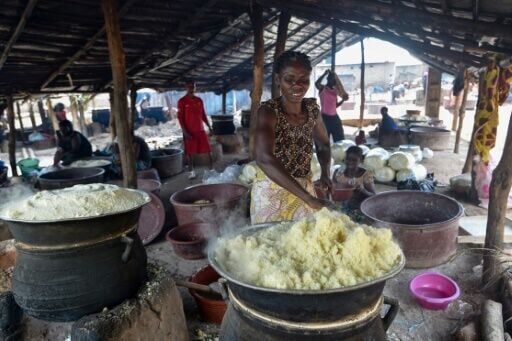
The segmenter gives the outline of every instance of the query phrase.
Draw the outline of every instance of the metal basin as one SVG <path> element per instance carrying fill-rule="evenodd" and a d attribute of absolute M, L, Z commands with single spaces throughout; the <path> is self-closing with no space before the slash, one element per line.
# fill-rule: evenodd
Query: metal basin
<path fill-rule="evenodd" d="M 165 178 L 181 173 L 183 169 L 183 150 L 171 148 L 156 150 L 151 152 L 152 166 L 157 170 L 160 177 Z"/>
<path fill-rule="evenodd" d="M 239 213 L 244 217 L 246 199 L 248 191 L 248 188 L 242 185 L 227 183 L 221 184 L 213 184 L 192 186 L 181 191 L 175 193 L 171 196 L 170 200 L 175 210 L 179 225 L 199 222 L 214 223 L 221 227 L 227 217 Z M 203 203 L 196 203 L 201 200 L 208 201 Z"/>
<path fill-rule="evenodd" d="M 67 168 L 42 174 L 38 178 L 39 185 L 42 190 L 47 190 L 60 189 L 73 186 L 79 184 L 83 184 L 100 183 L 104 181 L 104 176 L 105 170 L 101 168 Z"/>
<path fill-rule="evenodd" d="M 439 128 L 424 126 L 412 126 L 409 131 L 410 133 L 410 144 L 418 145 L 422 148 L 429 148 L 435 151 L 445 150 L 449 148 L 449 142 L 451 133 L 450 130 Z"/>
<path fill-rule="evenodd" d="M 413 268 L 430 268 L 441 264 L 449 260 L 456 252 L 457 246 L 458 222 L 464 211 L 462 206 L 454 199 L 441 194 L 416 191 L 391 191 L 378 194 L 367 199 L 361 205 L 361 211 L 369 219 L 373 226 L 379 227 L 390 228 L 401 246 L 406 258 L 406 267 Z"/>
<path fill-rule="evenodd" d="M 357 285 L 325 290 L 287 290 L 261 287 L 242 282 L 227 271 L 222 264 L 217 261 L 214 247 L 209 252 L 208 257 L 210 264 L 221 276 L 227 280 L 227 285 L 233 295 L 247 306 L 258 311 L 283 320 L 298 322 L 324 322 L 340 320 L 344 317 L 360 313 L 377 304 L 381 298 L 386 281 L 395 276 L 403 269 L 405 261 L 403 256 L 400 262 L 385 275 L 374 280 Z M 255 225 L 241 230 L 235 235 L 250 235 L 273 226 L 273 223 Z"/>

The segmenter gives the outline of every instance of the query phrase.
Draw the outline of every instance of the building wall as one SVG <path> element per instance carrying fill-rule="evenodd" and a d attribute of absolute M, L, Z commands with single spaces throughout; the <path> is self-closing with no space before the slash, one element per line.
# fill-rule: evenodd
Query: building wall
<path fill-rule="evenodd" d="M 365 66 L 365 82 L 366 86 L 379 86 L 385 89 L 387 89 L 390 83 L 394 80 L 395 70 L 395 62 L 382 62 L 380 63 L 367 63 Z M 336 65 L 336 72 L 342 81 L 346 90 L 351 91 L 360 87 L 360 64 L 351 64 L 347 65 Z M 317 67 L 316 75 L 321 75 L 328 66 L 321 65 Z"/>
<path fill-rule="evenodd" d="M 426 64 L 419 64 L 417 65 L 406 65 L 396 66 L 395 78 L 395 82 L 401 83 L 406 82 L 410 83 L 416 79 L 421 78 L 423 74 L 427 69 Z"/>

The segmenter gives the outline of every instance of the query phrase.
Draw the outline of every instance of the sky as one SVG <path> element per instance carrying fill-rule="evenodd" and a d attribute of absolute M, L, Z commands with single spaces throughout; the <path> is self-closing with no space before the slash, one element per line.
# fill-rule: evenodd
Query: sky
<path fill-rule="evenodd" d="M 412 65 L 421 64 L 421 61 L 412 56 L 404 49 L 385 41 L 373 38 L 364 38 L 365 58 L 366 63 L 390 61 L 396 63 L 396 65 Z M 343 64 L 359 64 L 361 61 L 361 57 L 360 42 L 343 49 L 336 54 L 336 61 L 338 65 Z"/>

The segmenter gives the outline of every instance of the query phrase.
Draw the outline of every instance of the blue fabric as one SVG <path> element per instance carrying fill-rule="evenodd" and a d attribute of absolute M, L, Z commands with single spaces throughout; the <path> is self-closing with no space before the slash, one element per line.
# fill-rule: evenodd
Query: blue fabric
<path fill-rule="evenodd" d="M 394 130 L 398 129 L 398 126 L 393 119 L 393 118 L 388 115 L 385 115 L 382 119 L 380 127 L 383 130 L 387 131 Z"/>

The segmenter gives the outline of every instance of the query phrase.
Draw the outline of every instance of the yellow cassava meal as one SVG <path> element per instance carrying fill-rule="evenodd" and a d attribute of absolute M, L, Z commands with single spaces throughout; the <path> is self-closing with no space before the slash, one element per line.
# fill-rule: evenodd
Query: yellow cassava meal
<path fill-rule="evenodd" d="M 370 281 L 384 275 L 400 262 L 402 255 L 400 248 L 394 240 L 390 229 L 375 228 L 353 222 L 347 215 L 323 209 L 312 216 L 293 223 L 282 223 L 250 235 L 241 235 L 231 238 L 220 238 L 215 251 L 215 258 L 228 272 L 241 281 L 263 287 L 283 289 L 301 289 L 318 290 L 339 288 Z"/>

